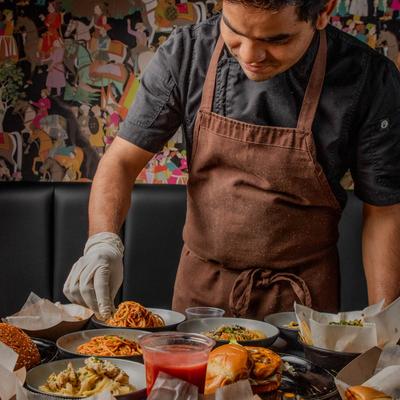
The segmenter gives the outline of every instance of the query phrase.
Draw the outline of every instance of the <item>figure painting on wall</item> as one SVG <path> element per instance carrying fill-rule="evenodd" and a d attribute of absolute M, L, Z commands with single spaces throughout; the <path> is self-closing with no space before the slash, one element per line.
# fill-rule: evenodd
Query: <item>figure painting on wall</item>
<path fill-rule="evenodd" d="M 49 94 L 51 94 L 52 88 L 56 89 L 57 96 L 61 96 L 61 90 L 65 87 L 66 83 L 65 74 L 65 69 L 63 61 L 64 59 L 64 49 L 63 44 L 61 38 L 57 38 L 53 43 L 50 56 L 48 59 L 42 60 L 43 62 L 50 61 L 48 68 L 46 82 L 46 86 Z"/>
<path fill-rule="evenodd" d="M 349 14 L 360 17 L 367 17 L 368 15 L 368 0 L 351 0 L 351 2 L 349 10 Z"/>
<path fill-rule="evenodd" d="M 130 107 L 135 107 L 134 100 L 142 75 L 158 47 L 163 44 L 175 27 L 199 22 L 221 10 L 222 0 L 110 0 L 106 2 L 102 0 L 0 0 L 0 73 L 14 74 L 16 87 L 7 95 L 11 105 L 0 110 L 2 127 L 0 133 L 7 137 L 9 145 L 0 155 L 0 180 L 20 179 L 31 180 L 87 180 L 93 177 L 98 161 L 112 142 Z M 400 0 L 338 0 L 332 23 L 380 52 L 399 65 Z M 148 165 L 139 178 L 140 182 L 185 183 L 187 178 L 187 162 L 183 136 L 179 135 L 169 141 L 165 148 Z M 36 145 L 29 145 L 29 141 L 41 144 L 41 155 Z M 22 141 L 25 146 L 21 157 Z"/>
<path fill-rule="evenodd" d="M 49 57 L 54 43 L 56 40 L 60 38 L 60 30 L 62 22 L 62 18 L 59 9 L 59 4 L 55 1 L 50 1 L 47 9 L 48 13 L 45 17 L 42 13 L 39 18 L 42 20 L 47 30 L 42 34 L 39 46 L 39 51 L 42 58 L 45 59 Z"/>
<path fill-rule="evenodd" d="M 51 107 L 51 102 L 49 98 L 48 97 L 49 93 L 47 89 L 42 89 L 41 92 L 41 98 L 37 101 L 30 101 L 30 104 L 37 108 L 38 110 L 36 115 L 32 122 L 32 127 L 35 129 L 40 129 L 41 127 L 41 121 L 44 117 L 48 116 L 48 111 Z"/>
<path fill-rule="evenodd" d="M 3 62 L 7 60 L 10 60 L 14 62 L 18 61 L 18 51 L 16 42 L 14 36 L 14 16 L 13 11 L 9 9 L 4 9 L 0 15 L 2 19 L 0 23 L 0 62 Z"/>

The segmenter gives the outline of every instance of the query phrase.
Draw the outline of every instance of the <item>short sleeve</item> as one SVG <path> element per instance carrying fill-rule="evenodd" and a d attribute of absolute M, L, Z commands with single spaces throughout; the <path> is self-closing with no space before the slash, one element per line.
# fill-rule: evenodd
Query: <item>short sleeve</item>
<path fill-rule="evenodd" d="M 160 151 L 168 140 L 172 137 L 182 123 L 182 106 L 179 96 L 179 92 L 176 81 L 170 71 L 177 68 L 175 64 L 179 63 L 179 39 L 176 34 L 172 34 L 164 44 L 160 46 L 148 65 L 145 70 L 134 102 L 129 111 L 125 120 L 121 125 L 118 135 L 119 136 L 144 149 L 154 153 Z"/>
<path fill-rule="evenodd" d="M 359 108 L 360 127 L 356 136 L 351 163 L 351 170 L 353 177 L 355 194 L 364 202 L 378 206 L 392 205 L 400 202 L 400 76 L 399 72 L 393 63 L 379 58 L 380 66 L 372 65 L 369 72 L 365 84 L 366 85 L 359 102 L 364 106 Z"/>

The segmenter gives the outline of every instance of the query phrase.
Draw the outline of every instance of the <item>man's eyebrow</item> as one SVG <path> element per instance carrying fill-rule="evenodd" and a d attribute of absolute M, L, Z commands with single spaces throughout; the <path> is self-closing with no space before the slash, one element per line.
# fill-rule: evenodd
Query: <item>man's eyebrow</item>
<path fill-rule="evenodd" d="M 280 34 L 268 37 L 258 38 L 253 38 L 241 32 L 240 32 L 232 26 L 224 14 L 222 14 L 222 18 L 226 26 L 232 31 L 236 34 L 242 36 L 252 39 L 265 41 L 268 42 L 275 42 L 287 39 L 293 36 L 295 36 L 295 34 L 291 33 L 280 33 Z"/>

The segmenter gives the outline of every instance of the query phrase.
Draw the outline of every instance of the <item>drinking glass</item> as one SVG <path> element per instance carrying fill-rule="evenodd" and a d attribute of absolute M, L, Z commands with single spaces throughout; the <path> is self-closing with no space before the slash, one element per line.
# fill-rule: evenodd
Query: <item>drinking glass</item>
<path fill-rule="evenodd" d="M 204 393 L 204 388 L 208 357 L 211 350 L 215 345 L 215 341 L 203 335 L 174 332 L 158 332 L 141 336 L 138 341 L 142 349 L 146 372 L 147 393 L 149 394 L 160 371 L 164 372 L 170 375 L 188 382 L 198 387 L 200 393 Z"/>
<path fill-rule="evenodd" d="M 220 308 L 210 307 L 189 307 L 191 308 L 186 308 L 185 312 L 187 319 L 209 318 L 210 317 L 221 317 L 225 314 L 224 310 Z"/>

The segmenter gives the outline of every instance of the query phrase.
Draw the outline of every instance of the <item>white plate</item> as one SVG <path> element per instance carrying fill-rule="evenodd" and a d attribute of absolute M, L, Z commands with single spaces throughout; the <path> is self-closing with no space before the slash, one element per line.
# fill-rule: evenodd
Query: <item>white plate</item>
<path fill-rule="evenodd" d="M 147 331 L 128 329 L 108 328 L 106 329 L 98 329 L 75 332 L 62 336 L 57 340 L 56 345 L 61 352 L 68 356 L 81 357 L 96 356 L 96 354 L 84 355 L 77 352 L 77 347 L 89 341 L 94 337 L 101 336 L 118 336 L 138 343 L 138 337 L 150 332 Z M 134 356 L 108 356 L 110 357 L 103 356 L 101 357 L 114 359 L 117 358 L 127 358 L 133 360 L 140 361 L 144 360 L 141 354 Z"/>
<path fill-rule="evenodd" d="M 237 341 L 242 345 L 265 346 L 269 346 L 275 341 L 279 334 L 278 328 L 268 323 L 262 321 L 238 318 L 223 318 L 225 317 L 218 318 L 212 317 L 214 318 L 191 319 L 180 324 L 176 329 L 181 332 L 204 334 L 204 333 L 218 328 L 224 325 L 238 325 L 251 330 L 255 330 L 264 334 L 266 337 L 262 339 L 243 341 Z M 229 341 L 220 340 L 216 340 L 218 345 L 229 343 Z"/>
<path fill-rule="evenodd" d="M 165 323 L 165 327 L 152 328 L 148 327 L 142 328 L 134 328 L 114 327 L 118 329 L 143 329 L 150 332 L 164 331 L 175 330 L 178 324 L 182 322 L 186 319 L 185 315 L 175 311 L 163 309 L 155 308 L 146 308 L 146 309 L 155 314 L 157 314 L 163 319 Z M 92 318 L 92 322 L 96 327 L 103 328 L 114 328 L 110 325 L 105 322 L 100 320 L 93 316 Z"/>
<path fill-rule="evenodd" d="M 57 374 L 66 369 L 70 361 L 75 370 L 76 369 L 83 367 L 85 358 L 74 358 L 55 361 L 35 367 L 27 372 L 26 383 L 28 389 L 35 392 L 58 398 L 75 398 L 42 391 L 38 388 L 46 383 L 48 377 L 53 373 Z M 131 400 L 136 399 L 141 399 L 145 396 L 146 386 L 145 368 L 142 364 L 132 361 L 118 359 L 114 359 L 111 361 L 113 364 L 127 373 L 129 377 L 129 383 L 136 387 L 136 391 L 126 395 L 116 396 L 120 400 L 127 399 Z M 100 359 L 107 360 L 106 358 L 98 357 Z"/>

